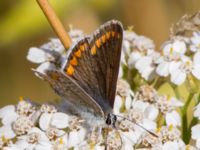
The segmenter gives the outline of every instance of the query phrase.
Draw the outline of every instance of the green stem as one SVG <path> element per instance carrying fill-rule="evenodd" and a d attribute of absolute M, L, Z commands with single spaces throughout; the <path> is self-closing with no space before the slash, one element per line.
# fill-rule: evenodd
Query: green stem
<path fill-rule="evenodd" d="M 155 80 L 155 83 L 153 83 L 154 88 L 157 90 L 164 84 L 162 83 L 166 83 L 165 82 L 164 78 L 159 77 L 159 78 Z"/>
<path fill-rule="evenodd" d="M 190 134 L 189 132 L 191 131 L 188 131 L 188 125 L 187 112 L 189 105 L 192 99 L 193 99 L 194 93 L 190 93 L 185 103 L 185 104 L 182 109 L 182 138 L 185 143 L 188 144 L 190 140 Z"/>
<path fill-rule="evenodd" d="M 189 135 L 190 138 L 191 136 L 191 128 L 198 123 L 198 118 L 197 117 L 193 117 L 193 119 L 192 119 L 188 129 Z M 197 106 L 199 104 L 200 100 L 200 93 L 197 98 L 195 106 Z"/>
<path fill-rule="evenodd" d="M 178 87 L 179 86 L 177 86 L 172 83 L 170 84 L 174 91 L 176 98 L 180 100 L 181 97 L 180 94 Z"/>

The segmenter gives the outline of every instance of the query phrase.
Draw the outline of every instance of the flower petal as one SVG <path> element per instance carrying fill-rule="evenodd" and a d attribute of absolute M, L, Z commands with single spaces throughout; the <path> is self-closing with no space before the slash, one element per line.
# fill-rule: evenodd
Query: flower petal
<path fill-rule="evenodd" d="M 169 74 L 169 62 L 162 61 L 164 62 L 160 63 L 156 69 L 157 74 L 161 76 L 167 77 Z"/>
<path fill-rule="evenodd" d="M 181 120 L 180 116 L 176 111 L 172 111 L 172 112 L 166 114 L 166 123 L 168 126 L 171 125 L 176 126 L 180 126 L 181 124 Z"/>
<path fill-rule="evenodd" d="M 32 47 L 31 49 L 30 47 L 27 57 L 28 60 L 34 63 L 42 63 L 46 61 L 54 60 L 54 58 L 52 56 L 41 49 L 34 47 Z"/>
<path fill-rule="evenodd" d="M 144 117 L 150 119 L 151 120 L 155 120 L 157 117 L 159 112 L 157 108 L 155 107 L 156 106 L 150 105 L 145 109 L 144 113 Z"/>
<path fill-rule="evenodd" d="M 51 124 L 53 126 L 59 129 L 62 129 L 67 127 L 69 122 L 69 116 L 67 114 L 59 112 L 55 113 L 54 113 L 52 117 Z"/>
<path fill-rule="evenodd" d="M 85 137 L 86 132 L 85 129 L 82 128 L 78 131 L 71 131 L 69 134 L 68 143 L 68 147 L 72 147 L 77 145 L 83 141 Z"/>
<path fill-rule="evenodd" d="M 193 66 L 192 74 L 199 80 L 200 80 L 200 64 L 197 65 L 197 64 Z"/>
<path fill-rule="evenodd" d="M 13 130 L 11 126 L 9 125 L 5 125 L 7 126 L 0 127 L 0 137 L 4 136 L 6 139 L 10 139 L 15 137 L 16 135 Z"/>
<path fill-rule="evenodd" d="M 191 135 L 192 139 L 198 140 L 196 139 L 200 139 L 200 124 L 196 125 L 191 128 L 192 132 L 192 137 Z"/>
<path fill-rule="evenodd" d="M 39 125 L 42 130 L 46 131 L 50 126 L 50 122 L 53 114 L 45 113 L 43 113 L 40 118 L 39 121 Z"/>
<path fill-rule="evenodd" d="M 176 71 L 172 73 L 174 74 L 171 74 L 171 79 L 170 77 L 171 82 L 172 82 L 177 85 L 181 85 L 183 82 L 184 84 L 184 82 L 186 78 L 186 73 L 183 72 L 179 70 Z"/>

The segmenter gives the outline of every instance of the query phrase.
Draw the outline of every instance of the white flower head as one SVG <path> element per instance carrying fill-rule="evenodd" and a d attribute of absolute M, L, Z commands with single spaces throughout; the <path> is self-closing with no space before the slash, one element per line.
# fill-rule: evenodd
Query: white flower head
<path fill-rule="evenodd" d="M 62 44 L 60 40 L 56 38 L 52 38 L 51 37 L 50 42 L 47 43 L 42 45 L 41 48 L 48 51 L 54 51 L 60 53 L 58 54 L 63 54 L 65 51 L 65 49 Z"/>
<path fill-rule="evenodd" d="M 156 101 L 156 106 L 160 111 L 161 113 L 165 114 L 171 112 L 177 108 L 183 106 L 183 103 L 175 98 L 170 96 L 164 95 L 163 96 L 159 96 Z"/>
<path fill-rule="evenodd" d="M 172 62 L 170 67 L 171 81 L 172 82 L 177 85 L 181 85 L 185 81 L 187 76 L 193 75 L 195 77 L 199 80 L 200 80 L 200 52 L 199 52 L 194 55 L 193 60 L 192 60 L 188 57 L 185 56 L 181 57 L 181 60 L 177 62 Z"/>
<path fill-rule="evenodd" d="M 192 133 L 191 134 L 193 135 L 190 137 L 196 141 L 196 146 L 199 150 L 200 148 L 200 124 L 198 124 L 194 126 L 191 128 L 192 132 L 191 130 Z"/>
<path fill-rule="evenodd" d="M 69 116 L 67 114 L 59 112 L 54 112 L 56 113 L 43 113 L 40 118 L 39 121 L 39 125 L 41 129 L 45 131 L 46 130 L 52 127 L 54 127 L 58 129 L 63 129 L 67 127 L 68 127 L 69 123 Z"/>
<path fill-rule="evenodd" d="M 130 109 L 132 101 L 134 94 L 131 89 L 129 85 L 126 81 L 122 79 L 118 79 L 117 86 L 115 101 L 113 109 L 113 111 L 116 115 L 117 114 L 124 112 Z"/>
<path fill-rule="evenodd" d="M 31 48 L 30 48 L 28 52 L 27 59 L 31 62 L 36 63 L 40 63 L 38 64 L 50 61 L 54 61 L 56 59 L 49 53 L 47 53 L 43 50 L 39 48 L 33 47 Z"/>
<path fill-rule="evenodd" d="M 200 51 L 200 32 L 193 32 L 193 35 L 190 40 L 191 40 L 190 49 L 193 53 L 194 52 Z"/>
<path fill-rule="evenodd" d="M 56 107 L 54 105 L 46 104 L 42 104 L 40 108 L 40 111 L 43 113 L 56 113 L 57 111 Z"/>
<path fill-rule="evenodd" d="M 168 142 L 169 141 L 179 140 L 181 135 L 181 132 L 177 129 L 179 128 L 172 126 L 174 125 L 169 125 L 171 126 L 162 126 L 159 130 L 158 128 L 158 133 L 160 140 L 164 143 Z"/>
<path fill-rule="evenodd" d="M 159 62 L 156 70 L 157 74 L 161 76 L 167 77 L 169 75 L 170 71 L 170 66 L 174 66 L 170 64 L 177 61 L 185 54 L 186 50 L 186 46 L 185 42 L 177 40 L 174 41 L 169 41 L 164 44 L 162 53 L 163 55 L 158 62 Z"/>
<path fill-rule="evenodd" d="M 22 136 L 18 137 L 18 139 L 15 145 L 20 149 L 38 149 L 43 150 L 48 149 L 52 149 L 52 146 L 49 140 L 45 134 L 44 132 L 39 129 L 34 127 L 34 128 L 31 129 L 27 134 L 27 135 Z"/>
<path fill-rule="evenodd" d="M 16 118 L 18 119 L 14 122 L 13 127 L 14 132 L 18 135 L 22 135 L 27 133 L 34 125 L 34 124 L 30 119 L 30 118 L 22 116 L 23 117 Z"/>
<path fill-rule="evenodd" d="M 134 100 L 137 100 L 146 102 L 150 103 L 154 103 L 158 95 L 157 91 L 151 86 L 147 85 L 142 85 L 144 86 L 141 86 L 139 90 L 136 92 Z"/>
<path fill-rule="evenodd" d="M 26 100 L 25 100 L 21 97 L 19 102 L 18 103 L 16 107 L 16 112 L 21 116 L 29 116 L 35 112 L 36 110 L 35 106 L 33 106 L 33 104 Z"/>
<path fill-rule="evenodd" d="M 160 55 L 158 52 L 154 51 L 148 51 L 151 53 L 146 56 L 144 56 L 139 59 L 138 60 L 135 64 L 135 67 L 144 79 L 150 81 L 154 79 L 157 75 L 156 73 L 157 61 L 159 59 Z"/>

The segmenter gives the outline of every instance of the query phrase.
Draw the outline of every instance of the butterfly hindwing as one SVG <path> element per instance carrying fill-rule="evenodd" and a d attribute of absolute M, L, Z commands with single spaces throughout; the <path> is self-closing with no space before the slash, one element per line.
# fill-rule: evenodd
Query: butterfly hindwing
<path fill-rule="evenodd" d="M 80 41 L 72 48 L 67 61 L 63 68 L 63 72 L 68 76 L 74 80 L 87 94 L 91 96 L 96 103 L 100 105 L 104 113 L 110 112 L 114 102 L 116 86 L 118 72 L 120 59 L 122 38 L 122 28 L 119 22 L 115 21 L 110 21 L 102 26 L 88 38 L 84 38 L 84 39 Z"/>
<path fill-rule="evenodd" d="M 93 101 L 92 97 L 89 96 L 75 81 L 58 70 L 47 70 L 45 75 L 39 72 L 36 72 L 38 75 L 48 82 L 57 94 L 74 105 L 78 108 L 80 109 L 83 105 L 84 108 L 88 108 L 86 109 L 91 112 L 95 112 L 100 116 L 104 117 L 104 112 L 103 114 L 102 110 L 98 104 L 94 101 Z"/>

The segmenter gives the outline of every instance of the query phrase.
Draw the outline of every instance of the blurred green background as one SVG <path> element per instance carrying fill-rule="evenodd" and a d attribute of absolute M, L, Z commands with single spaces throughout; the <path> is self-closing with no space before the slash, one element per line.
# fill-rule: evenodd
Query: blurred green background
<path fill-rule="evenodd" d="M 35 0 L 1 0 L 0 3 L 0 70 L 1 68 L 0 77 L 0 107 L 7 104 L 16 103 L 20 96 L 39 102 L 42 102 L 52 100 L 56 98 L 56 96 L 46 83 L 35 77 L 30 68 L 36 67 L 35 65 L 30 63 L 25 59 L 29 48 L 33 46 L 39 46 L 44 43 L 47 42 L 50 37 L 56 37 Z M 89 33 L 96 29 L 100 24 L 110 19 L 119 19 L 123 24 L 125 28 L 128 26 L 133 25 L 135 31 L 139 34 L 146 35 L 154 40 L 158 49 L 162 42 L 168 38 L 169 32 L 169 28 L 171 24 L 176 22 L 180 17 L 186 13 L 193 13 L 200 9 L 200 0 L 50 0 L 50 2 L 55 9 L 65 26 L 66 30 L 69 30 L 68 25 L 73 24 L 74 28 L 78 28 L 82 29 L 87 33 Z"/>

